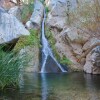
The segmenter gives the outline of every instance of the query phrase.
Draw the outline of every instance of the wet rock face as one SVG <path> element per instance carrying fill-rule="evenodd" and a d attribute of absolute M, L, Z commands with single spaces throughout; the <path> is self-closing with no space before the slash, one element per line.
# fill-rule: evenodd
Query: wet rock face
<path fill-rule="evenodd" d="M 60 68 L 58 67 L 57 63 L 53 60 L 51 56 L 48 56 L 47 61 L 45 67 L 46 72 L 49 73 L 57 73 L 62 72 Z"/>
<path fill-rule="evenodd" d="M 6 12 L 1 8 L 0 13 L 0 44 L 11 42 L 15 39 L 19 38 L 20 36 L 29 35 L 30 34 L 28 30 L 26 30 L 23 24 L 17 20 L 17 18 L 11 14 L 9 14 Z"/>
<path fill-rule="evenodd" d="M 36 29 L 40 29 L 41 28 L 41 24 L 43 16 L 44 7 L 42 3 L 40 1 L 36 0 L 34 4 L 34 11 L 30 19 L 31 20 L 26 23 L 26 27 L 29 29 L 33 28 Z"/>

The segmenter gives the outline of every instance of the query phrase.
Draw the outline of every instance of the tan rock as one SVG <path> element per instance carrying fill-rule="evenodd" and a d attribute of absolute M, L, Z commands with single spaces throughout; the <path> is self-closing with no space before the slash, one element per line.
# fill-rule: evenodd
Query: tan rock
<path fill-rule="evenodd" d="M 47 25 L 51 27 L 54 27 L 58 29 L 63 29 L 63 28 L 66 24 L 66 17 L 53 17 L 53 16 L 49 14 L 47 21 Z"/>
<path fill-rule="evenodd" d="M 89 53 L 86 58 L 86 62 L 84 66 L 84 71 L 87 73 L 92 73 L 93 71 L 92 70 L 94 66 L 93 65 L 90 59 L 91 55 L 90 53 Z"/>
<path fill-rule="evenodd" d="M 30 46 L 32 47 L 29 46 L 27 47 L 26 47 L 22 49 L 21 48 L 20 55 L 21 55 L 25 53 L 28 55 L 30 60 L 29 61 L 28 65 L 25 70 L 27 72 L 39 72 L 39 48 L 38 47 Z"/>
<path fill-rule="evenodd" d="M 77 43 L 70 43 L 71 47 L 72 47 L 73 51 L 76 55 L 81 55 L 83 50 L 82 49 L 82 45 Z"/>
<path fill-rule="evenodd" d="M 67 5 L 66 7 L 67 3 L 67 0 L 46 0 L 46 4 L 50 9 L 51 10 L 49 14 L 48 13 L 47 23 L 49 26 L 58 28 L 59 29 L 63 29 L 63 28 L 67 22 L 67 13 L 66 15 L 67 9 Z"/>
<path fill-rule="evenodd" d="M 100 40 L 94 37 L 92 38 L 84 44 L 83 48 L 81 48 L 85 51 L 90 48 L 97 43 L 100 43 Z"/>
<path fill-rule="evenodd" d="M 10 8 L 15 6 L 15 4 L 9 1 L 12 1 L 10 0 L 0 0 L 0 6 L 7 10 L 10 9 Z"/>
<path fill-rule="evenodd" d="M 88 54 L 86 58 L 86 62 L 84 66 L 84 71 L 87 73 L 96 74 L 100 74 L 100 49 L 98 49 L 99 47 L 100 46 L 96 47 L 93 51 Z M 98 52 L 97 53 L 97 51 L 98 51 Z"/>
<path fill-rule="evenodd" d="M 79 42 L 80 44 L 84 44 L 85 43 L 89 40 L 90 36 L 86 30 L 77 29 L 78 34 L 79 38 Z"/>
<path fill-rule="evenodd" d="M 71 28 L 68 28 L 66 29 L 61 32 L 62 36 L 66 38 L 69 42 L 78 42 L 78 37 L 77 28 L 69 27 Z"/>
<path fill-rule="evenodd" d="M 34 12 L 33 12 L 31 17 L 30 20 L 33 25 L 34 28 L 39 29 L 41 28 L 41 24 L 43 16 L 44 7 L 42 3 L 38 0 L 36 0 L 34 3 Z"/>
<path fill-rule="evenodd" d="M 58 52 L 60 56 L 64 55 L 65 56 L 72 62 L 72 65 L 70 65 L 70 69 L 71 68 L 74 70 L 82 70 L 82 65 L 80 65 L 77 61 L 77 59 L 76 59 L 71 51 L 71 47 L 62 43 L 56 43 L 56 45 L 55 45 Z"/>

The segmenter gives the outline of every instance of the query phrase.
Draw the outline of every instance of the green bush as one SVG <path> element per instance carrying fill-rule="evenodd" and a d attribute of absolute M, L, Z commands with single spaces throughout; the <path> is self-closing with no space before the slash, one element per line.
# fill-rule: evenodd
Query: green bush
<path fill-rule="evenodd" d="M 23 23 L 25 24 L 30 18 L 34 9 L 33 8 L 33 4 L 29 3 L 30 4 L 24 4 L 22 9 L 21 18 Z"/>
<path fill-rule="evenodd" d="M 49 9 L 46 5 L 45 9 L 48 16 L 49 10 Z"/>
<path fill-rule="evenodd" d="M 29 36 L 25 36 L 21 37 L 20 38 L 14 49 L 14 50 L 18 51 L 25 47 L 25 46 L 29 46 L 33 45 L 36 46 L 34 45 L 39 45 L 40 41 L 39 36 L 38 32 L 39 34 L 39 31 L 31 29 L 30 31 L 30 35 Z"/>
<path fill-rule="evenodd" d="M 69 59 L 64 56 L 63 56 L 60 61 L 60 63 L 67 65 L 71 65 L 72 63 Z"/>
<path fill-rule="evenodd" d="M 10 52 L 4 52 L 2 49 L 2 47 L 0 47 L 0 88 L 3 89 L 7 86 L 11 85 L 16 87 L 18 85 L 18 81 L 20 77 L 21 71 L 23 68 L 24 67 L 27 65 L 27 59 L 26 55 L 19 56 L 18 54 L 12 51 Z"/>

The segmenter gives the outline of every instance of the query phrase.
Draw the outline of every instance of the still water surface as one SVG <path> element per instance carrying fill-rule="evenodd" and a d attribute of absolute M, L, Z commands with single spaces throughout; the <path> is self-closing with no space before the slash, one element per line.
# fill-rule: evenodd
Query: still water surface
<path fill-rule="evenodd" d="M 91 75 L 82 73 L 78 73 L 60 74 L 43 74 L 29 73 L 25 73 L 23 76 L 23 77 L 19 84 L 20 84 L 20 90 L 16 91 L 14 90 L 3 93 L 0 94 L 0 100 L 100 100 L 100 76 L 98 75 Z"/>

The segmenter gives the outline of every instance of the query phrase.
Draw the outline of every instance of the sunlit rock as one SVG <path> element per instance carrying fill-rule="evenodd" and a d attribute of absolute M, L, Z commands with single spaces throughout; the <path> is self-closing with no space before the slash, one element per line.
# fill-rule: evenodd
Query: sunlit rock
<path fill-rule="evenodd" d="M 5 12 L 2 10 L 0 10 L 0 44 L 6 43 L 14 40 L 15 39 L 21 37 L 19 36 L 29 35 L 30 34 L 28 30 L 26 30 L 23 24 L 17 20 L 17 18 L 11 14 L 9 14 Z"/>
<path fill-rule="evenodd" d="M 41 26 L 41 24 L 43 16 L 44 7 L 42 3 L 40 1 L 36 0 L 34 4 L 34 11 L 30 19 L 30 20 L 32 23 L 34 28 L 39 29 Z"/>
<path fill-rule="evenodd" d="M 11 8 L 10 9 L 8 12 L 10 14 L 14 15 L 17 19 L 21 21 L 21 9 L 17 6 L 15 6 Z"/>

